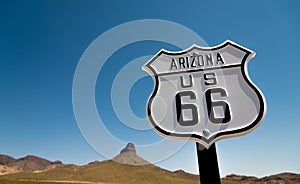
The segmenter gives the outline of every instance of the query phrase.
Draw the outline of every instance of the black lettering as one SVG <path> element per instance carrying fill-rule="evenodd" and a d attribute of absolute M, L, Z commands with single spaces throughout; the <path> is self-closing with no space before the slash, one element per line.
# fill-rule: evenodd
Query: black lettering
<path fill-rule="evenodd" d="M 213 89 L 209 89 L 205 92 L 205 96 L 207 103 L 207 105 L 208 115 L 211 122 L 216 124 L 227 123 L 231 120 L 231 117 L 229 105 L 224 101 L 212 101 L 212 96 L 211 96 L 213 93 L 218 94 L 220 94 L 221 97 L 227 97 L 227 95 L 226 91 L 222 88 L 215 88 Z M 216 117 L 213 109 L 215 108 L 213 107 L 222 107 L 224 114 L 224 116 L 222 117 Z"/>
<path fill-rule="evenodd" d="M 204 59 L 202 55 L 198 55 L 197 59 L 198 57 L 198 66 L 204 66 Z"/>
<path fill-rule="evenodd" d="M 217 53 L 217 63 L 218 65 L 220 61 L 221 64 L 225 64 L 224 63 L 223 59 L 220 53 Z"/>
<path fill-rule="evenodd" d="M 205 81 L 205 85 L 216 85 L 217 84 L 217 80 L 215 76 L 215 73 L 205 73 L 204 76 Z"/>
<path fill-rule="evenodd" d="M 189 58 L 187 56 L 186 59 L 187 68 L 190 68 L 189 63 Z"/>
<path fill-rule="evenodd" d="M 183 57 L 179 57 L 179 63 L 180 69 L 184 68 L 185 70 L 185 59 Z"/>
<path fill-rule="evenodd" d="M 191 67 L 196 67 L 195 62 L 195 56 L 191 56 L 192 61 L 191 62 Z"/>
<path fill-rule="evenodd" d="M 184 81 L 183 76 L 180 76 L 181 86 L 183 88 L 188 88 L 193 86 L 193 80 L 192 75 L 189 75 L 189 83 L 188 84 L 184 84 Z"/>
<path fill-rule="evenodd" d="M 177 69 L 177 67 L 176 62 L 174 58 L 172 58 L 172 60 L 170 70 L 173 70 L 173 68 Z"/>
<path fill-rule="evenodd" d="M 197 106 L 193 104 L 182 104 L 181 102 L 181 98 L 186 96 L 190 98 L 191 100 L 195 100 L 196 99 L 196 95 L 191 91 L 183 91 L 178 93 L 177 93 L 175 97 L 177 121 L 178 121 L 179 125 L 184 126 L 193 126 L 197 124 L 198 122 L 198 115 Z M 192 119 L 190 120 L 184 120 L 183 115 L 183 110 L 191 110 L 192 115 Z"/>
<path fill-rule="evenodd" d="M 213 59 L 211 54 L 207 54 L 206 57 L 207 66 L 208 65 L 213 65 Z"/>

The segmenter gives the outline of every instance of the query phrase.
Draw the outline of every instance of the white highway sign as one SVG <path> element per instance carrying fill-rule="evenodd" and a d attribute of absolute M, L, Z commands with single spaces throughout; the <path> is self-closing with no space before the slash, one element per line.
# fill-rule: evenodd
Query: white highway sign
<path fill-rule="evenodd" d="M 155 82 L 155 86 L 147 104 L 147 116 L 151 124 L 158 133 L 164 136 L 171 138 L 189 140 L 191 139 L 207 147 L 218 140 L 227 137 L 237 136 L 248 133 L 257 127 L 264 117 L 266 110 L 265 100 L 261 92 L 253 83 L 248 76 L 247 67 L 248 62 L 256 53 L 239 45 L 231 41 L 227 41 L 220 45 L 215 47 L 202 47 L 195 45 L 183 51 L 177 52 L 170 52 L 162 50 L 143 66 L 143 69 L 151 75 Z"/>

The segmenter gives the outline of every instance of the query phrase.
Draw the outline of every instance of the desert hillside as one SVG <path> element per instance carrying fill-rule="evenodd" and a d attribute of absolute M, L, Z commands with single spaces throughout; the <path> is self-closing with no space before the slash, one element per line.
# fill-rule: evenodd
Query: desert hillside
<path fill-rule="evenodd" d="M 6 155 L 0 155 L 0 184 L 44 184 L 65 183 L 92 184 L 159 184 L 199 184 L 199 176 L 188 173 L 181 170 L 173 172 L 161 168 L 151 164 L 138 155 L 134 145 L 129 143 L 118 155 L 111 160 L 102 161 L 102 162 L 97 161 L 81 166 L 70 164 L 64 164 L 58 160 L 54 162 L 34 156 L 27 156 L 19 159 L 15 159 Z M 280 174 L 259 178 L 247 176 L 233 175 L 235 174 L 229 175 L 222 179 L 222 184 L 300 184 L 300 175 L 291 173 L 283 173 Z"/>

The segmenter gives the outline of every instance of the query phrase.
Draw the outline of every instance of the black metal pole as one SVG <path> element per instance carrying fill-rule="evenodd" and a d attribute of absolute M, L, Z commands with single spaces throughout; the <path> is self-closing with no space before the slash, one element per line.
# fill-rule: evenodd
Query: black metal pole
<path fill-rule="evenodd" d="M 215 144 L 213 144 L 207 149 L 198 143 L 196 143 L 197 153 L 198 159 L 198 163 L 200 178 L 200 183 L 203 184 L 221 184 L 219 171 L 218 164 L 216 149 Z"/>

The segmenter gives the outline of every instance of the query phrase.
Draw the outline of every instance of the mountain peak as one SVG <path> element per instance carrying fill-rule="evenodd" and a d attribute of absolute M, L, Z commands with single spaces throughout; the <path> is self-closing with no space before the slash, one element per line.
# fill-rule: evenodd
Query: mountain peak
<path fill-rule="evenodd" d="M 123 163 L 121 164 L 136 165 L 142 165 L 149 164 L 149 162 L 148 162 L 141 157 L 137 155 L 136 149 L 134 144 L 132 143 L 128 143 L 125 148 L 121 150 L 119 155 L 115 156 L 112 160 L 116 162 Z"/>
<path fill-rule="evenodd" d="M 132 143 L 128 143 L 125 148 L 120 151 L 120 154 L 133 152 L 133 153 L 137 154 L 136 153 L 135 145 Z"/>
<path fill-rule="evenodd" d="M 6 155 L 0 154 L 0 165 L 9 165 L 15 162 L 17 160 L 12 157 L 7 155 Z"/>

